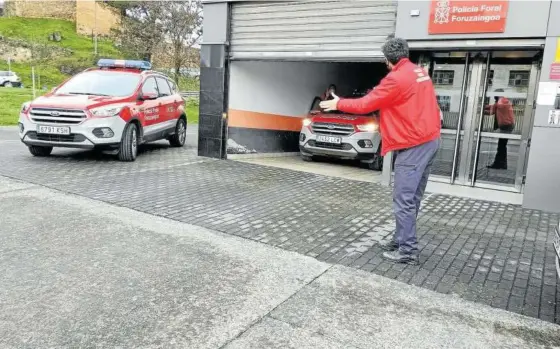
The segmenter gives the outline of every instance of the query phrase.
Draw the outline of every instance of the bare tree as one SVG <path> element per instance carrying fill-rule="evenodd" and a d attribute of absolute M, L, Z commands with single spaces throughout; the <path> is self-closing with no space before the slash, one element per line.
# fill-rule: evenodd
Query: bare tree
<path fill-rule="evenodd" d="M 202 33 L 202 5 L 200 0 L 189 0 L 185 1 L 159 1 L 158 4 L 163 8 L 158 12 L 161 16 L 160 24 L 163 31 L 165 49 L 163 51 L 172 65 L 174 72 L 174 79 L 178 83 L 182 68 L 188 67 L 194 65 L 198 60 L 198 50 L 193 49 L 201 37 Z"/>
<path fill-rule="evenodd" d="M 163 16 L 161 11 L 165 8 L 161 5 L 166 1 L 135 1 L 133 2 L 128 2 L 126 8 L 124 5 L 120 8 L 122 12 L 126 14 L 121 20 L 121 24 L 118 28 L 114 28 L 113 32 L 122 49 L 128 56 L 141 59 L 150 60 L 155 49 L 162 41 L 165 34 L 160 20 Z"/>

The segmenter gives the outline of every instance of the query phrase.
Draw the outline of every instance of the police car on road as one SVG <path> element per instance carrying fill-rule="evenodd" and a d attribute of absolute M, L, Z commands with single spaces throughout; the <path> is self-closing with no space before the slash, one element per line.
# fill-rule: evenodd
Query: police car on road
<path fill-rule="evenodd" d="M 22 105 L 19 118 L 19 135 L 22 142 L 27 145 L 31 154 L 35 156 L 49 156 L 55 147 L 110 150 L 117 151 L 120 161 L 134 161 L 138 153 L 138 144 L 166 139 L 175 147 L 182 147 L 186 140 L 187 121 L 184 101 L 173 81 L 164 75 L 150 70 L 151 63 L 143 61 L 100 59 L 96 68 L 92 68 L 74 76 L 47 94 Z"/>

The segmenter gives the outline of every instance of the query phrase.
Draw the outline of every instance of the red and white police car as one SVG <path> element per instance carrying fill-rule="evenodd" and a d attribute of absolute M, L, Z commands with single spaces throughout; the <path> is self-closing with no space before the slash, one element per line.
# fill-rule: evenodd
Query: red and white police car
<path fill-rule="evenodd" d="M 138 146 L 143 143 L 166 139 L 175 147 L 181 147 L 185 144 L 187 124 L 185 103 L 173 81 L 164 75 L 150 70 L 151 63 L 144 61 L 100 59 L 96 68 L 91 68 L 74 76 L 47 94 L 22 105 L 19 118 L 19 133 L 21 141 L 28 146 L 30 152 L 35 156 L 49 156 L 54 147 L 112 150 L 117 152 L 120 161 L 134 161 L 138 153 Z"/>

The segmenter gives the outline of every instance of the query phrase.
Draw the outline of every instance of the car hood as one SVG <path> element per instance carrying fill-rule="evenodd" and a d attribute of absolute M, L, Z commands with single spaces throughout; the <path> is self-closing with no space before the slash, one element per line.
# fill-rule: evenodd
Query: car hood
<path fill-rule="evenodd" d="M 314 114 L 309 114 L 308 117 L 314 122 L 340 123 L 347 124 L 356 125 L 360 125 L 368 123 L 373 123 L 378 124 L 378 120 L 376 117 L 368 115 L 361 115 L 341 114 L 319 113 Z"/>
<path fill-rule="evenodd" d="M 39 97 L 32 101 L 31 106 L 34 107 L 62 108 L 75 109 L 90 109 L 97 106 L 121 102 L 123 102 L 125 99 L 121 97 L 99 96 L 77 95 L 58 95 L 51 94 Z"/>

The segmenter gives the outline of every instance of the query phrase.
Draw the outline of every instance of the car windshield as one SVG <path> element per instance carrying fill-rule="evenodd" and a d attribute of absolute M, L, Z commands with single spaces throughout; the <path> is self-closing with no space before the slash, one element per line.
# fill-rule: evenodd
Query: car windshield
<path fill-rule="evenodd" d="M 91 71 L 79 74 L 75 76 L 57 90 L 56 94 L 96 95 L 103 96 L 123 97 L 132 95 L 140 82 L 141 76 L 137 74 L 125 72 L 107 71 Z"/>

